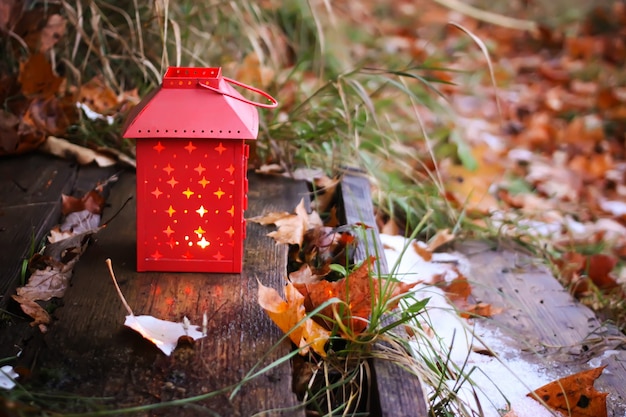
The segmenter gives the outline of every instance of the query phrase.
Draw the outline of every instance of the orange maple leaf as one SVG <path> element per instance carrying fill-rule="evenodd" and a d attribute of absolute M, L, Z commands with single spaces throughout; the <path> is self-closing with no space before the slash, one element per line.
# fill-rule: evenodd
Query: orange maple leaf
<path fill-rule="evenodd" d="M 330 335 L 329 332 L 310 318 L 305 319 L 306 313 L 304 306 L 304 296 L 289 282 L 285 288 L 285 293 L 286 301 L 281 297 L 275 289 L 262 285 L 259 281 L 258 296 L 258 302 L 275 324 L 285 333 L 289 333 L 289 338 L 301 349 L 300 354 L 305 355 L 311 347 L 315 352 L 324 358 L 325 354 L 324 347 Z"/>

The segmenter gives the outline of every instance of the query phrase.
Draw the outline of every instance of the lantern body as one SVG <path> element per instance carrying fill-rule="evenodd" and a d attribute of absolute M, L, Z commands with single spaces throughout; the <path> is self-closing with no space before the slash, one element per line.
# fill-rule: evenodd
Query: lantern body
<path fill-rule="evenodd" d="M 256 139 L 258 131 L 258 113 L 256 107 L 236 98 L 240 94 L 223 80 L 220 68 L 184 68 L 174 67 L 168 69 L 160 88 L 147 97 L 133 110 L 124 129 L 124 137 L 136 138 L 137 191 L 137 271 L 160 271 L 237 273 L 242 269 L 245 222 L 243 213 L 247 206 L 247 180 L 246 176 L 248 153 L 247 139 Z M 229 94 L 225 95 L 200 88 L 199 83 L 206 83 Z"/>

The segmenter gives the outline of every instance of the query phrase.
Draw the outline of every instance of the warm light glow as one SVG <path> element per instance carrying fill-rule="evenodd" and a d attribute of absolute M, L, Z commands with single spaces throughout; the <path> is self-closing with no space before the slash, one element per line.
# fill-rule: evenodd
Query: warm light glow
<path fill-rule="evenodd" d="M 188 199 L 194 194 L 193 190 L 192 192 L 188 186 L 187 189 L 181 194 L 184 194 L 187 198 Z"/>
<path fill-rule="evenodd" d="M 174 210 L 171 204 L 168 209 L 168 210 L 165 211 L 169 214 L 169 218 L 170 216 L 171 218 L 176 211 L 175 208 Z"/>
<path fill-rule="evenodd" d="M 208 246 L 210 245 L 210 241 L 209 243 L 203 236 L 201 240 L 197 242 L 197 245 L 204 249 Z"/>
<path fill-rule="evenodd" d="M 219 190 L 213 193 L 214 194 L 218 197 L 218 199 L 222 199 L 221 198 L 225 193 L 226 192 L 222 191 L 221 187 L 217 189 Z"/>
<path fill-rule="evenodd" d="M 168 175 L 172 175 L 171 174 L 175 169 L 168 163 L 167 167 L 163 168 L 163 172 L 164 170 Z"/>
<path fill-rule="evenodd" d="M 203 167 L 202 164 L 198 164 L 198 165 L 194 170 L 198 172 L 198 175 L 202 175 L 203 172 L 206 171 L 206 168 Z"/>
<path fill-rule="evenodd" d="M 194 231 L 198 236 L 198 238 L 202 237 L 203 234 L 207 232 L 201 227 L 199 227 Z"/>
<path fill-rule="evenodd" d="M 203 217 L 208 211 L 202 206 L 197 210 L 195 211 L 201 216 L 199 217 Z"/>
<path fill-rule="evenodd" d="M 198 181 L 198 183 L 202 185 L 203 189 L 204 187 L 205 189 L 206 185 L 210 184 L 210 181 L 206 180 L 207 179 L 203 176 L 202 180 Z"/>
<path fill-rule="evenodd" d="M 173 187 L 180 182 L 176 181 L 174 177 L 173 176 L 171 179 L 166 182 L 171 185 L 172 188 L 175 188 Z"/>
<path fill-rule="evenodd" d="M 160 191 L 158 187 L 157 187 L 150 193 L 153 194 L 156 198 L 160 198 L 158 197 L 164 193 Z"/>

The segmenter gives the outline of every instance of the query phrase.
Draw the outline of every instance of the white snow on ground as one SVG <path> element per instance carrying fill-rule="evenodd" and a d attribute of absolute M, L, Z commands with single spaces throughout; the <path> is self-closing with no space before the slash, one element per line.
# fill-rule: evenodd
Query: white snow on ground
<path fill-rule="evenodd" d="M 554 415 L 537 402 L 525 395 L 530 392 L 563 376 L 550 369 L 544 369 L 523 360 L 517 351 L 507 346 L 506 336 L 481 325 L 479 320 L 468 321 L 458 316 L 448 301 L 443 291 L 428 284 L 437 276 L 444 276 L 446 281 L 451 281 L 457 274 L 451 266 L 453 263 L 460 272 L 471 280 L 468 261 L 460 254 L 435 253 L 430 261 L 424 261 L 412 247 L 412 242 L 400 236 L 392 236 L 382 234 L 381 238 L 389 268 L 395 276 L 405 282 L 422 281 L 414 289 L 416 299 L 431 298 L 426 308 L 428 325 L 442 341 L 436 345 L 451 348 L 450 359 L 467 372 L 473 368 L 470 378 L 479 398 L 482 414 L 486 417 L 499 417 L 511 408 L 518 417 L 548 417 Z M 468 404 L 474 411 L 478 411 L 470 383 L 466 382 L 460 391 Z M 474 352 L 471 347 L 481 348 L 486 347 L 496 354 L 498 358 Z M 413 347 L 423 353 L 427 350 L 413 342 Z M 455 381 L 450 381 L 450 386 L 454 386 Z"/>

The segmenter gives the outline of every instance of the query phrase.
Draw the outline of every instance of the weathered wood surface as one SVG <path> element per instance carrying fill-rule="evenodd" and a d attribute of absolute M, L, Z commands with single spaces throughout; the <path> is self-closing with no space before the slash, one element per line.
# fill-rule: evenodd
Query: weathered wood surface
<path fill-rule="evenodd" d="M 59 222 L 61 215 L 61 194 L 80 196 L 89 191 L 99 181 L 106 179 L 114 171 L 93 166 L 83 167 L 58 158 L 42 154 L 33 154 L 0 158 L 0 309 L 5 309 L 20 279 L 23 260 L 30 258 L 32 249 L 38 250 L 40 244 L 53 226 Z"/>
<path fill-rule="evenodd" d="M 268 286 L 282 288 L 286 271 L 287 248 L 266 237 L 267 227 L 248 223 L 243 274 L 153 273 L 135 273 L 135 205 L 131 202 L 109 226 L 101 231 L 75 268 L 72 287 L 66 293 L 64 306 L 55 312 L 58 319 L 45 338 L 47 348 L 40 351 L 38 368 L 54 369 L 58 377 L 48 383 L 59 389 L 77 394 L 111 397 L 117 407 L 154 403 L 200 395 L 227 387 L 243 379 L 255 367 L 259 369 L 290 352 L 290 342 L 277 343 L 283 335 L 257 304 L 257 280 Z M 291 390 L 291 367 L 288 360 L 243 386 L 233 399 L 229 399 L 230 391 L 177 410 L 154 410 L 150 415 L 219 415 L 223 416 L 280 415 L 296 416 L 305 414 Z M 122 325 L 126 314 L 105 267 L 105 258 L 111 259 L 122 291 L 135 314 L 152 316 L 169 321 L 181 321 L 185 315 L 195 324 L 202 323 L 203 312 L 209 315 L 209 336 L 199 340 L 192 346 L 181 346 L 168 358 L 140 336 Z M 292 210 L 306 191 L 305 184 L 286 179 L 253 177 L 250 181 L 248 217 L 271 211 Z M 125 173 L 113 189 L 109 201 L 113 212 L 135 193 L 135 174 Z"/>
<path fill-rule="evenodd" d="M 374 358 L 371 362 L 373 367 L 374 383 L 372 394 L 374 398 L 374 407 L 378 417 L 420 417 L 428 415 L 427 407 L 421 383 L 418 377 L 392 361 Z M 360 239 L 355 252 L 355 260 L 362 261 L 371 256 L 378 257 L 374 266 L 375 273 L 388 274 L 388 269 L 382 244 L 378 235 L 370 189 L 370 184 L 367 178 L 357 173 L 347 172 L 342 178 L 341 185 L 342 209 L 341 216 L 345 224 L 350 225 L 360 224 L 354 229 Z"/>
<path fill-rule="evenodd" d="M 609 416 L 624 416 L 626 411 L 626 338 L 613 326 L 600 322 L 589 308 L 574 300 L 541 262 L 516 248 L 498 247 L 482 242 L 466 242 L 457 246 L 458 250 L 468 256 L 471 266 L 471 280 L 473 301 L 489 303 L 495 307 L 502 307 L 503 311 L 490 319 L 482 319 L 481 324 L 499 330 L 512 341 L 512 347 L 522 352 L 527 361 L 549 369 L 558 369 L 565 376 L 594 366 L 608 365 L 595 384 L 597 389 L 609 393 L 607 404 Z M 612 356 L 604 357 L 605 352 L 609 352 Z"/>

